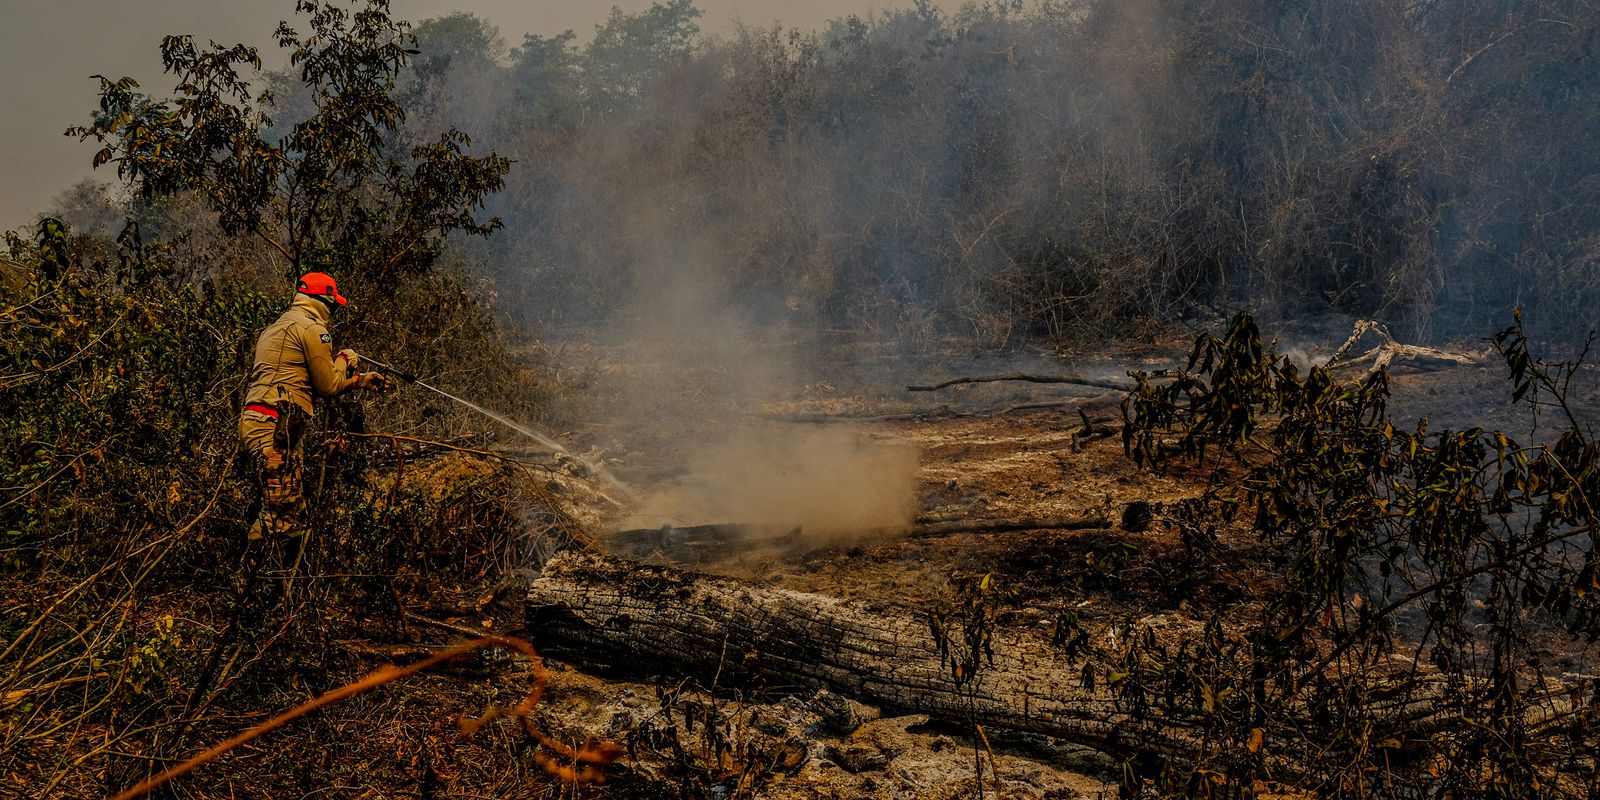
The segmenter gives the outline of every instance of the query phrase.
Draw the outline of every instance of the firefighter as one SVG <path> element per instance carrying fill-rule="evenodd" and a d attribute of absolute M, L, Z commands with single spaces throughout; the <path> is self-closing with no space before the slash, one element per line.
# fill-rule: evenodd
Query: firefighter
<path fill-rule="evenodd" d="M 254 458 L 261 489 L 261 508 L 248 534 L 253 541 L 268 533 L 301 534 L 295 523 L 301 499 L 302 438 L 315 409 L 314 398 L 337 396 L 353 389 L 380 390 L 387 384 L 385 378 L 377 372 L 359 373 L 360 357 L 350 348 L 334 352 L 328 326 L 334 310 L 346 304 L 331 275 L 314 271 L 299 279 L 293 304 L 276 322 L 264 329 L 257 340 L 251 378 L 238 430 L 244 446 Z"/>

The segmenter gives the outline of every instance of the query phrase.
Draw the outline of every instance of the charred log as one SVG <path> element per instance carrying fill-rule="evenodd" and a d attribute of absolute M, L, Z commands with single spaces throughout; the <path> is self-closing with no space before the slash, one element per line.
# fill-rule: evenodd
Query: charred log
<path fill-rule="evenodd" d="M 986 663 L 975 683 L 958 690 L 941 660 L 928 621 L 904 610 L 774 588 L 590 554 L 565 553 L 552 560 L 530 590 L 527 606 L 528 629 L 546 652 L 586 664 L 692 674 L 749 684 L 822 688 L 881 707 L 1016 731 L 1042 734 L 1110 752 L 1187 753 L 1190 741 L 1181 728 L 1132 720 L 1103 688 L 1085 689 L 1081 671 L 1045 644 L 1022 634 L 996 634 L 993 664 Z"/>

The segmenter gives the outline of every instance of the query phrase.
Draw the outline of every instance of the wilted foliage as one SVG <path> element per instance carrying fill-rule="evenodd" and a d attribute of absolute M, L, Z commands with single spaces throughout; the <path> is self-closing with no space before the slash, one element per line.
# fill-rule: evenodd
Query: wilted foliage
<path fill-rule="evenodd" d="M 663 783 L 676 784 L 676 796 L 683 798 L 727 798 L 731 800 L 753 800 L 767 794 L 770 786 L 798 770 L 808 758 L 805 739 L 799 737 L 783 739 L 761 731 L 756 718 L 741 702 L 720 699 L 716 692 L 696 685 L 693 680 L 683 680 L 672 686 L 657 684 L 655 710 L 629 734 L 626 744 L 630 757 L 650 756 L 661 761 Z"/>

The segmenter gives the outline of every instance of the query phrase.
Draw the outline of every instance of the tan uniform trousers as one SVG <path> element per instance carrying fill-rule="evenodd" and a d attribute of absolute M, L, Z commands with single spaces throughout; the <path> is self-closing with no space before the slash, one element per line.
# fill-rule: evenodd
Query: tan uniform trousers
<path fill-rule="evenodd" d="M 257 539 L 269 534 L 292 536 L 303 533 L 302 512 L 303 435 L 306 428 L 306 416 L 291 402 L 278 403 L 279 418 L 275 419 L 267 413 L 251 408 L 242 413 L 239 425 L 239 435 L 251 458 L 258 478 L 261 505 L 259 514 L 249 530 L 249 538 Z"/>
<path fill-rule="evenodd" d="M 268 451 L 272 450 L 273 442 L 277 427 L 277 421 L 263 413 L 247 409 L 241 416 L 239 427 L 239 435 L 247 451 L 256 457 L 265 458 Z"/>

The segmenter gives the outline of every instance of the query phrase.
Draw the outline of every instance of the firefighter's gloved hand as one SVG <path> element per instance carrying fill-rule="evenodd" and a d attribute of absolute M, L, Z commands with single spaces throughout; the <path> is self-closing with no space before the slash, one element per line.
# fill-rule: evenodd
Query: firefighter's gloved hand
<path fill-rule="evenodd" d="M 358 381 L 358 386 L 363 389 L 371 391 L 381 391 L 387 388 L 390 384 L 389 378 L 378 372 L 368 372 L 362 374 Z"/>
<path fill-rule="evenodd" d="M 334 360 L 337 374 L 348 376 L 356 374 L 359 368 L 360 358 L 354 349 L 344 348 L 337 353 Z"/>

